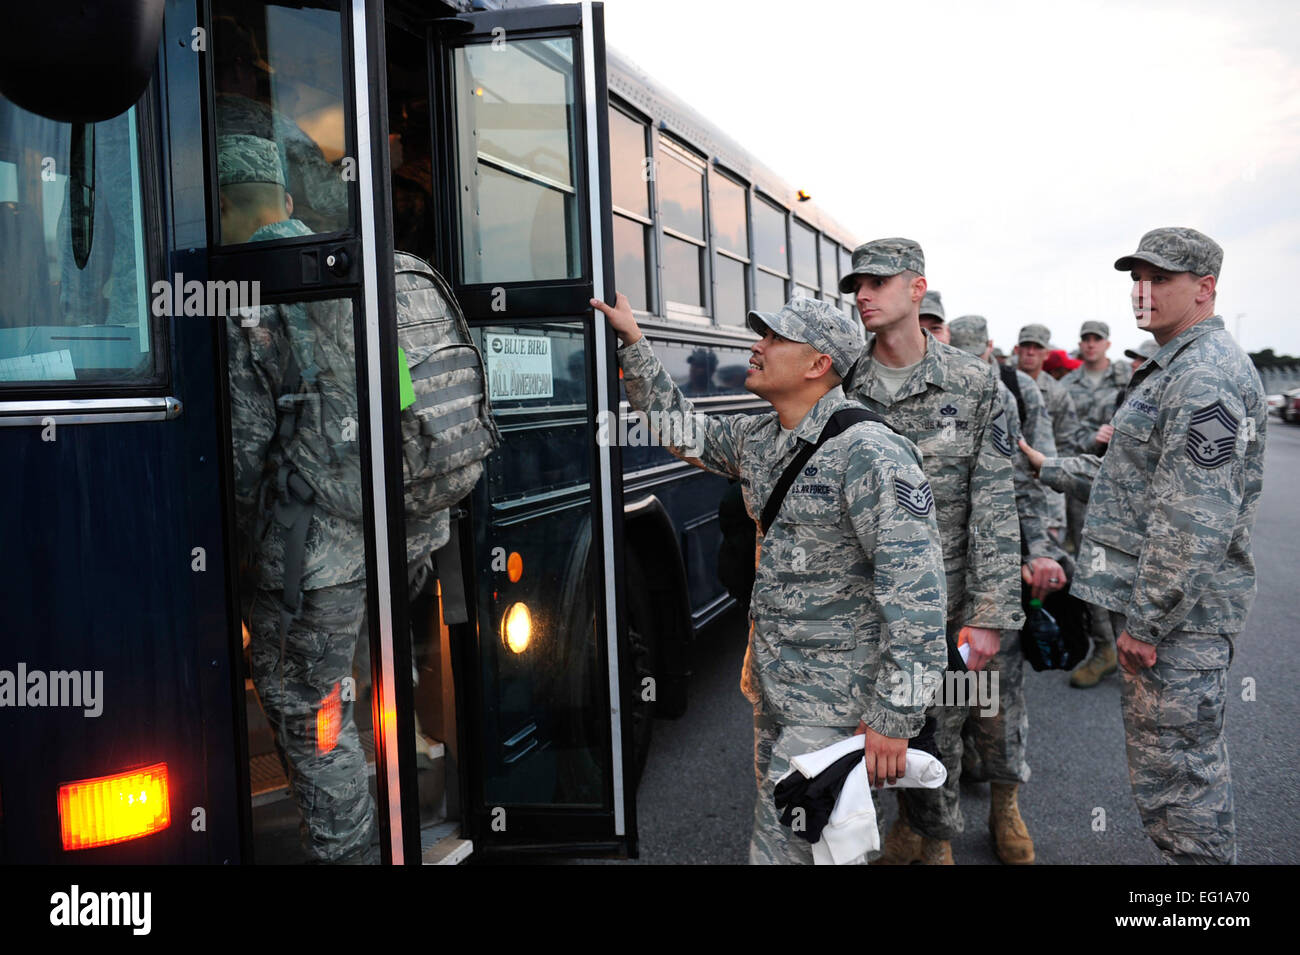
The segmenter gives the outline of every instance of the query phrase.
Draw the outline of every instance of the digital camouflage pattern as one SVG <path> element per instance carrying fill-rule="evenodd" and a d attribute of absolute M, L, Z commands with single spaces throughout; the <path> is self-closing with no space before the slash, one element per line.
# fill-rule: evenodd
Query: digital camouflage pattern
<path fill-rule="evenodd" d="M 997 389 L 997 373 L 981 360 L 938 341 L 926 333 L 926 355 L 895 396 L 875 372 L 874 343 L 870 343 L 852 374 L 851 395 L 884 417 L 894 429 L 916 443 L 933 488 L 947 579 L 948 602 L 946 630 L 954 639 L 963 624 L 1006 631 L 1005 640 L 1023 623 L 1019 586 L 1020 540 L 1014 489 L 1010 418 Z M 959 806 L 961 734 L 967 708 L 935 706 L 927 711 L 935 718 L 936 744 L 950 776 L 941 789 L 899 791 L 913 829 L 933 839 L 949 838 L 963 826 Z"/>
<path fill-rule="evenodd" d="M 264 183 L 284 186 L 283 164 L 279 149 L 273 141 L 250 135 L 224 135 L 217 138 L 218 176 L 220 186 L 244 183 Z"/>
<path fill-rule="evenodd" d="M 343 299 L 261 306 L 252 319 L 234 315 L 227 318 L 227 330 L 238 525 L 243 541 L 258 541 L 256 570 L 259 586 L 276 591 L 282 587 L 286 523 L 272 518 L 260 532 L 266 496 L 277 497 L 275 485 L 282 465 L 298 473 L 315 492 L 303 571 L 302 588 L 314 590 L 359 580 L 365 576 L 359 422 L 357 409 L 355 349 L 350 301 Z M 291 348 L 301 375 L 300 394 L 291 400 L 298 410 L 296 427 L 286 446 L 276 439 L 281 384 L 288 368 Z M 260 228 L 250 242 L 312 234 L 303 223 L 289 218 Z"/>
<path fill-rule="evenodd" d="M 995 371 L 988 365 L 927 335 L 927 353 L 895 396 L 875 372 L 874 340 L 854 367 L 847 390 L 850 396 L 885 418 L 893 429 L 917 445 L 934 494 L 947 579 L 948 617 L 962 625 L 1015 630 L 1023 623 L 1019 586 L 1020 544 L 1014 497 L 1012 450 L 1006 425 L 1006 412 L 998 396 Z"/>
<path fill-rule="evenodd" d="M 934 316 L 942 321 L 946 318 L 940 292 L 928 288 L 923 297 L 919 312 L 920 316 Z"/>
<path fill-rule="evenodd" d="M 345 693 L 343 680 L 353 677 L 353 660 L 358 634 L 364 631 L 365 581 L 359 580 L 347 584 L 304 592 L 302 613 L 288 631 L 283 657 L 279 647 L 280 607 L 278 595 L 260 591 L 250 614 L 252 677 L 302 816 L 304 842 L 313 859 L 324 862 L 379 861 L 378 852 L 370 847 L 377 839 L 374 805 L 370 792 L 365 759 L 354 717 L 350 689 Z M 337 708 L 338 739 L 332 746 L 318 738 L 318 714 L 322 707 Z"/>
<path fill-rule="evenodd" d="M 1172 272 L 1190 272 L 1197 276 L 1214 275 L 1217 279 L 1222 264 L 1223 250 L 1214 240 L 1197 230 L 1185 227 L 1162 227 L 1143 234 L 1136 252 L 1118 259 L 1113 267 L 1120 271 L 1131 271 L 1137 262 L 1146 262 Z"/>
<path fill-rule="evenodd" d="M 1068 393 L 1062 385 L 1048 373 L 1040 371 L 1035 382 L 1042 397 L 1051 422 L 1053 435 L 1058 455 L 1069 455 L 1077 453 L 1075 445 L 1080 429 L 1078 417 Z M 1047 495 L 1051 513 L 1049 528 L 1058 529 L 1063 535 L 1069 525 L 1064 495 L 1052 492 Z"/>
<path fill-rule="evenodd" d="M 1052 512 L 1046 489 L 1034 478 L 1024 454 L 1019 450 L 1018 441 L 1021 436 L 1032 448 L 1055 455 L 1055 444 L 1045 406 L 1031 378 L 1017 369 L 1016 373 L 1025 407 L 1025 422 L 1020 423 L 1018 406 L 1010 389 L 999 379 L 998 388 L 1011 428 L 1010 441 L 1015 450 L 1013 454 L 1014 469 L 1013 474 L 1017 514 L 1024 549 L 1029 557 L 1058 557 L 1058 549 L 1047 533 Z M 1051 452 L 1043 451 L 1044 446 L 1052 448 Z"/>
<path fill-rule="evenodd" d="M 1089 334 L 1094 334 L 1103 339 L 1109 339 L 1110 332 L 1108 324 L 1099 320 L 1087 320 L 1082 323 L 1080 330 L 1080 338 Z"/>
<path fill-rule="evenodd" d="M 281 151 L 286 174 L 285 189 L 294 199 L 294 215 L 314 233 L 327 232 L 343 228 L 348 224 L 349 185 L 343 180 L 341 168 L 328 162 L 317 143 L 290 118 L 264 103 L 240 95 L 227 93 L 216 96 L 216 128 L 218 136 L 245 135 L 274 141 Z"/>
<path fill-rule="evenodd" d="M 862 422 L 824 444 L 791 487 L 775 522 L 759 543 L 756 579 L 752 594 L 750 642 L 742 675 L 742 690 L 761 712 L 781 723 L 855 728 L 860 720 L 883 735 L 899 738 L 915 736 L 924 720 L 921 700 L 895 702 L 890 690 L 918 664 L 924 672 L 943 668 L 944 583 L 933 505 L 926 503 L 926 481 L 915 447 L 876 422 Z M 739 477 L 747 511 L 756 521 L 781 474 L 804 442 L 813 443 L 834 411 L 855 406 L 838 387 L 831 389 L 792 431 L 784 431 L 776 414 L 710 416 L 695 412 L 643 339 L 618 351 L 631 407 L 650 414 L 650 423 L 689 419 L 693 443 L 661 426 L 657 437 L 681 458 L 726 476 Z"/>
<path fill-rule="evenodd" d="M 1262 483 L 1266 418 L 1262 386 L 1252 363 L 1224 327 L 1221 316 L 1199 322 L 1166 344 L 1135 374 L 1126 401 L 1112 422 L 1116 430 L 1105 458 L 1049 459 L 1041 470 L 1044 483 L 1087 496 L 1088 472 L 1094 473 L 1074 592 L 1085 600 L 1127 616 L 1131 636 L 1157 645 L 1173 629 L 1232 635 L 1241 631 L 1255 595 L 1255 572 L 1250 539 Z"/>
<path fill-rule="evenodd" d="M 1109 423 L 1116 410 L 1116 403 L 1120 393 L 1127 389 L 1132 370 L 1129 364 L 1121 360 L 1111 360 L 1099 380 L 1095 382 L 1086 375 L 1086 366 L 1081 366 L 1063 376 L 1059 382 L 1071 399 L 1079 424 L 1071 445 L 1072 450 L 1063 453 L 1084 453 L 1099 454 L 1102 447 L 1095 442 L 1096 431 L 1102 426 Z"/>
<path fill-rule="evenodd" d="M 1146 830 L 1170 861 L 1230 862 L 1235 859 L 1235 828 L 1228 756 L 1222 732 L 1227 667 L 1257 591 L 1251 537 L 1262 487 L 1267 403 L 1254 365 L 1225 329 L 1223 318 L 1213 315 L 1168 341 L 1135 373 L 1125 403 L 1114 419 L 1115 434 L 1106 456 L 1045 461 L 1043 481 L 1085 495 L 1093 478 L 1073 593 L 1111 611 L 1114 631 L 1156 646 L 1156 665 L 1134 677 L 1124 673 L 1124 712 L 1131 783 Z"/>
<path fill-rule="evenodd" d="M 1051 332 L 1045 325 L 1034 323 L 1022 327 L 1017 338 L 1017 344 L 1032 343 L 1047 349 L 1051 347 Z"/>
<path fill-rule="evenodd" d="M 1160 642 L 1155 665 L 1134 675 L 1122 670 L 1122 704 L 1131 787 L 1144 829 L 1169 862 L 1185 864 L 1235 864 L 1236 858 L 1234 802 L 1224 725 L 1230 638 L 1220 635 L 1175 631 Z M 1123 615 L 1111 614 L 1114 632 L 1124 632 Z"/>
<path fill-rule="evenodd" d="M 755 740 L 755 767 L 758 789 L 749 854 L 749 864 L 814 864 L 811 843 L 797 834 L 792 827 L 782 826 L 774 800 L 775 783 L 790 770 L 792 758 L 832 745 L 844 739 L 852 730 L 804 725 L 786 725 L 770 720 L 758 719 L 756 723 Z"/>
<path fill-rule="evenodd" d="M 851 257 L 851 271 L 840 279 L 839 290 L 843 295 L 856 292 L 856 276 L 862 274 L 886 277 L 910 270 L 924 276 L 925 263 L 924 255 L 920 245 L 913 240 L 895 237 L 870 241 L 855 248 Z"/>
<path fill-rule="evenodd" d="M 765 327 L 790 340 L 808 344 L 820 353 L 831 356 L 835 372 L 842 377 L 848 372 L 861 353 L 865 338 L 863 326 L 856 318 L 836 306 L 818 299 L 796 298 L 791 300 L 775 313 L 750 311 L 747 316 L 747 326 L 759 336 L 765 335 Z"/>

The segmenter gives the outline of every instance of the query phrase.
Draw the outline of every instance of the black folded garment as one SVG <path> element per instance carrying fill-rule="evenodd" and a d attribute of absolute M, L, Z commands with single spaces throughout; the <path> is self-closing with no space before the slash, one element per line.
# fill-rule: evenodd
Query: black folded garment
<path fill-rule="evenodd" d="M 812 844 L 818 841 L 838 798 L 846 778 L 863 756 L 862 752 L 856 750 L 842 757 L 814 777 L 808 778 L 796 770 L 777 784 L 774 791 L 774 802 L 781 813 L 779 821 Z M 938 759 L 939 755 L 935 741 L 935 720 L 931 717 L 927 717 L 921 731 L 909 741 L 909 748 L 923 751 Z M 801 808 L 803 812 L 801 828 L 795 829 L 793 823 L 795 810 Z"/>

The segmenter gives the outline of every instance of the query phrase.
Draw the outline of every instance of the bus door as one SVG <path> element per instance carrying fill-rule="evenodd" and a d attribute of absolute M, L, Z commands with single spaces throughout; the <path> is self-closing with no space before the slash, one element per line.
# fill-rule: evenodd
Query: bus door
<path fill-rule="evenodd" d="M 435 21 L 430 33 L 439 247 L 438 266 L 452 284 L 485 360 L 492 412 L 503 437 L 457 526 L 464 594 L 450 594 L 444 578 L 445 609 L 464 604 L 455 661 L 465 777 L 465 824 L 477 849 L 563 847 L 576 851 L 635 852 L 633 793 L 625 783 L 624 703 L 632 689 L 619 679 L 621 533 L 613 517 L 622 512 L 617 449 L 599 441 L 600 424 L 618 404 L 613 340 L 603 320 L 594 320 L 589 299 L 613 297 L 602 4 L 582 3 L 470 14 Z"/>

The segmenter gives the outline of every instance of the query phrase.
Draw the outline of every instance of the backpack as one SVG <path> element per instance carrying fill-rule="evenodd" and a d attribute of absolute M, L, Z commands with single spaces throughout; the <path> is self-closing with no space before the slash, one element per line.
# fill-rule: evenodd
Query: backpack
<path fill-rule="evenodd" d="M 407 521 L 421 520 L 460 501 L 473 489 L 482 472 L 482 461 L 500 444 L 500 435 L 492 416 L 483 357 L 473 342 L 467 322 L 446 282 L 430 265 L 410 254 L 399 252 L 395 254 L 398 345 L 404 354 L 411 390 L 406 397 L 415 397 L 401 412 L 404 499 Z"/>

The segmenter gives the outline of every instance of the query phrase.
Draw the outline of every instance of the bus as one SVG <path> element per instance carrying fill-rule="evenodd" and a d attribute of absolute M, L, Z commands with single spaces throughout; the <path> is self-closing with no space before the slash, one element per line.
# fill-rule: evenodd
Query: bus
<path fill-rule="evenodd" d="M 604 46 L 601 3 L 531 5 L 357 0 L 121 0 L 77 7 L 53 30 L 44 13 L 24 8 L 3 41 L 0 75 L 0 460 L 5 461 L 2 596 L 13 620 L 0 664 L 0 860 L 11 863 L 457 862 L 507 851 L 636 856 L 635 787 L 654 716 L 682 712 L 694 639 L 734 603 L 716 577 L 722 478 L 694 470 L 660 450 L 599 439 L 601 422 L 631 419 L 619 389 L 614 339 L 587 302 L 626 291 L 672 376 L 709 413 L 757 411 L 741 384 L 750 341 L 742 316 L 802 293 L 834 300 L 850 247 L 846 232 L 702 117 Z M 243 459 L 271 438 L 254 434 L 244 407 L 263 391 L 285 410 L 272 382 L 239 378 L 244 346 L 274 342 L 258 316 L 312 316 L 319 357 L 343 382 L 323 431 L 360 511 L 333 539 L 343 554 L 310 552 L 297 605 L 259 575 L 264 557 L 241 530 Z M 500 440 L 471 495 L 446 510 L 436 552 L 413 559 L 405 502 L 397 251 L 431 262 L 468 321 Z M 321 645 L 284 642 L 311 593 L 338 597 Z M 272 179 L 231 176 L 226 149 L 271 143 Z M 272 187 L 280 214 L 252 222 L 240 198 Z M 274 520 L 275 469 L 253 454 L 262 476 L 256 507 Z M 352 786 L 346 828 L 325 773 Z M 316 677 L 346 649 L 345 676 L 318 687 Z M 294 706 L 267 705 L 289 682 Z"/>

